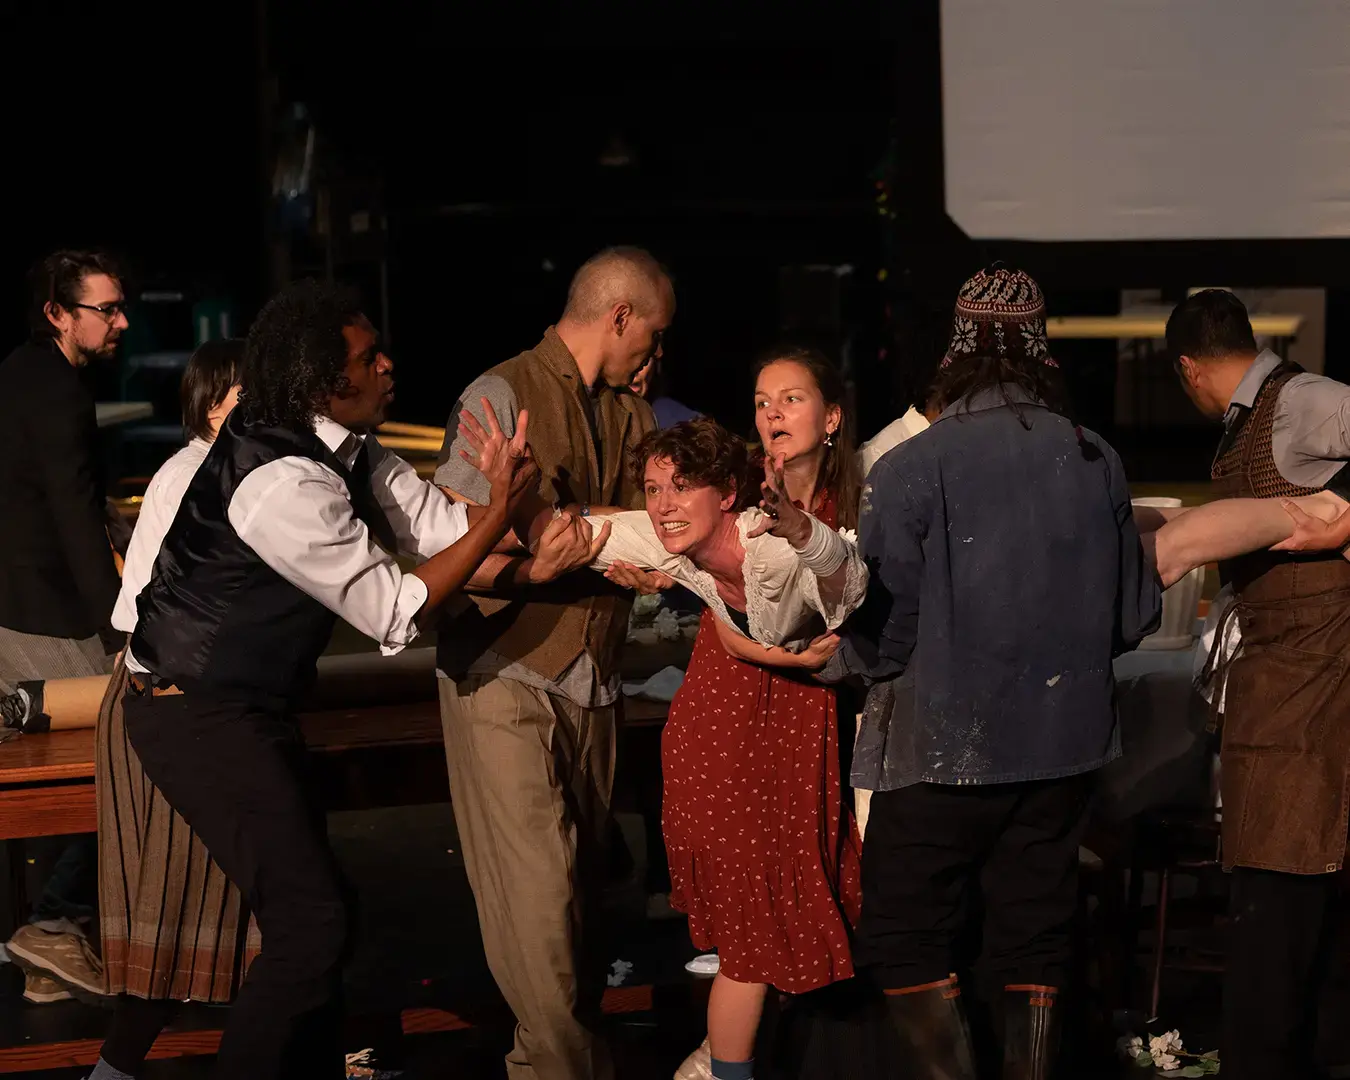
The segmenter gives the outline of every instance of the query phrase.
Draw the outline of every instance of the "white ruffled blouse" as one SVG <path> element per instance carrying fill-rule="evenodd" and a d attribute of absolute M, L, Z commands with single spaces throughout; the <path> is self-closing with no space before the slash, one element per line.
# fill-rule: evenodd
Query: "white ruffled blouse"
<path fill-rule="evenodd" d="M 838 530 L 845 550 L 845 582 L 839 602 L 828 606 L 821 597 L 818 577 L 804 565 L 788 541 L 769 532 L 753 538 L 748 535 L 763 519 L 762 511 L 755 507 L 739 513 L 739 538 L 745 554 L 742 569 L 750 638 L 767 646 L 782 646 L 797 653 L 824 630 L 836 630 L 861 603 L 866 592 L 868 574 L 851 531 Z M 667 553 L 646 511 L 626 511 L 593 520 L 596 529 L 605 521 L 612 525 L 611 535 L 591 568 L 603 571 L 617 560 L 664 572 L 700 597 L 719 619 L 743 635 L 719 594 L 714 578 L 685 556 Z"/>

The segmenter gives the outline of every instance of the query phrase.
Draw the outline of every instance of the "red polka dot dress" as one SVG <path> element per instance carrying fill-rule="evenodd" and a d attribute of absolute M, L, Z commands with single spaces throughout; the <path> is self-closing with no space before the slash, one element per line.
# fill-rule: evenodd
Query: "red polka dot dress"
<path fill-rule="evenodd" d="M 730 656 L 720 642 L 712 613 L 705 610 L 685 680 L 675 698 L 663 736 L 663 826 L 672 883 L 671 905 L 687 914 L 695 947 L 719 951 L 721 973 L 738 982 L 766 983 L 788 993 L 803 993 L 853 976 L 848 926 L 856 921 L 860 904 L 859 841 L 853 820 L 842 801 L 835 690 L 783 670 L 752 665 Z M 819 516 L 829 523 L 835 515 L 829 503 Z"/>

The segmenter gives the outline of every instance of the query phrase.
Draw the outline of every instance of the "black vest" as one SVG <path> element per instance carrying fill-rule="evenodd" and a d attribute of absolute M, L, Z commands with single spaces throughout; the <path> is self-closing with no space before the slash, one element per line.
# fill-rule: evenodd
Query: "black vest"
<path fill-rule="evenodd" d="M 355 477 L 314 434 L 243 423 L 240 409 L 234 409 L 188 487 L 154 565 L 149 582 L 137 598 L 138 621 L 129 646 L 134 658 L 158 678 L 183 690 L 274 708 L 291 706 L 309 690 L 315 677 L 317 660 L 329 641 L 337 616 L 269 567 L 238 535 L 228 520 L 228 508 L 239 485 L 255 468 L 285 457 L 306 457 L 335 470 L 351 490 L 354 512 L 378 536 L 386 536 L 387 528 L 370 493 L 368 470 Z"/>

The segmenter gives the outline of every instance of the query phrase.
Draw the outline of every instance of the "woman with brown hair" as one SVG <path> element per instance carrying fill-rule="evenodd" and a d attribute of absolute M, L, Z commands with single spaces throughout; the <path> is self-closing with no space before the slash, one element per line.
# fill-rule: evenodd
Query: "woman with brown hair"
<path fill-rule="evenodd" d="M 663 824 L 672 881 L 672 905 L 689 916 L 691 937 L 698 948 L 718 950 L 720 967 L 708 1001 L 708 1041 L 683 1064 L 678 1080 L 751 1080 L 753 1051 L 768 988 L 799 995 L 853 976 L 849 926 L 857 919 L 860 901 L 858 836 L 842 794 L 836 691 L 811 679 L 838 646 L 833 634 L 816 638 L 800 653 L 766 646 L 737 633 L 710 608 L 703 616 L 692 658 L 663 734 Z M 789 506 L 832 528 L 855 526 L 860 487 L 843 381 L 828 360 L 812 349 L 781 349 L 766 354 L 755 366 L 756 430 L 780 480 L 780 512 Z M 620 564 L 609 575 L 626 584 L 638 584 L 641 577 Z"/>
<path fill-rule="evenodd" d="M 797 995 L 853 976 L 849 927 L 857 919 L 860 901 L 858 836 L 842 798 L 836 692 L 809 677 L 833 652 L 838 640 L 829 639 L 794 657 L 739 641 L 705 612 L 685 680 L 674 701 L 663 738 L 664 826 L 672 883 L 672 906 L 687 913 L 695 946 L 718 951 L 720 966 L 708 1002 L 708 1073 L 699 1053 L 684 1065 L 681 1076 L 742 1080 L 752 1077 L 754 1045 L 768 987 Z M 783 350 L 765 355 L 755 368 L 756 427 L 765 451 L 781 463 L 788 499 L 830 526 L 855 526 L 858 495 L 851 424 L 839 375 L 823 356 L 811 350 Z"/>

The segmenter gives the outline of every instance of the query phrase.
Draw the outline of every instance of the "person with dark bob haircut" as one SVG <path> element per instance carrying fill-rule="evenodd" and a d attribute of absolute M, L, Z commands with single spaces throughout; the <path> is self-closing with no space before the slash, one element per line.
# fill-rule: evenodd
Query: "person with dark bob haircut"
<path fill-rule="evenodd" d="M 246 345 L 244 339 L 220 339 L 203 343 L 192 353 L 181 383 L 180 394 L 185 441 L 200 439 L 209 442 L 213 441 L 225 416 L 236 405 Z"/>
<path fill-rule="evenodd" d="M 245 346 L 240 398 L 189 485 L 136 602 L 136 625 L 104 704 L 120 700 L 126 733 L 148 780 L 194 833 L 255 918 L 262 940 L 231 1009 L 213 1075 L 230 1080 L 344 1076 L 339 989 L 350 924 L 345 893 L 313 793 L 304 779 L 304 745 L 294 719 L 338 616 L 377 641 L 387 655 L 403 650 L 506 535 L 522 496 L 538 484 L 524 415 L 510 441 L 497 429 L 487 438 L 489 504 L 471 508 L 454 504 L 371 437 L 393 399 L 392 364 L 350 292 L 308 280 L 285 288 L 259 314 Z M 119 1080 L 151 1044 L 164 1015 L 139 998 L 123 997 L 116 1027 L 94 1080 Z M 400 569 L 396 554 L 419 560 L 411 573 Z M 590 541 L 575 530 L 583 561 Z M 548 542 L 568 531 L 552 525 Z"/>

